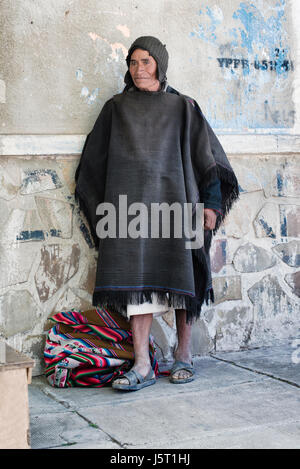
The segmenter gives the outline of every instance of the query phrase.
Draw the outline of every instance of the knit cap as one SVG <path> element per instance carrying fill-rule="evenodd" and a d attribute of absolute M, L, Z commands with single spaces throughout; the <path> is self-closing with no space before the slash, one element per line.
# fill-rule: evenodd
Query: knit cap
<path fill-rule="evenodd" d="M 128 56 L 127 54 L 126 60 L 128 68 L 130 64 L 130 58 L 134 50 L 138 48 L 148 51 L 150 55 L 154 58 L 157 63 L 158 71 L 158 79 L 162 84 L 167 78 L 166 73 L 168 66 L 168 60 L 169 56 L 166 47 L 166 45 L 162 44 L 160 40 L 152 36 L 143 36 L 136 39 L 132 44 L 128 51 Z M 133 84 L 131 76 L 129 70 L 125 73 L 124 82 L 128 85 Z"/>

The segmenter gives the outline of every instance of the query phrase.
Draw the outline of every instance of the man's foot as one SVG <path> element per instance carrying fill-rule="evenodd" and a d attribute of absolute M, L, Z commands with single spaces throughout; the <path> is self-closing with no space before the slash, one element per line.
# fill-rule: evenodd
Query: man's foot
<path fill-rule="evenodd" d="M 170 382 L 174 384 L 187 383 L 193 381 L 194 377 L 194 371 L 193 364 L 176 360 L 173 365 L 170 371 Z"/>
<path fill-rule="evenodd" d="M 121 380 L 117 379 L 112 382 L 112 388 L 115 389 L 125 391 L 136 391 L 145 387 L 152 385 L 156 383 L 156 378 L 154 370 L 153 371 L 152 366 L 146 376 L 142 376 L 135 368 L 131 368 L 127 373 L 125 373 Z M 124 382 L 118 382 L 122 381 Z"/>
<path fill-rule="evenodd" d="M 148 375 L 152 367 L 150 366 L 152 365 L 145 365 L 135 364 L 131 369 L 131 370 L 136 371 L 144 378 Z M 119 378 L 116 378 L 113 382 L 116 384 L 129 384 L 129 380 L 127 377 L 123 376 Z"/>
<path fill-rule="evenodd" d="M 194 374 L 192 360 L 192 355 L 189 353 L 182 353 L 178 351 L 174 352 L 174 357 L 175 361 L 171 371 L 172 382 L 176 381 L 177 380 L 181 382 L 184 380 L 190 379 L 188 380 L 191 381 Z M 183 365 L 178 367 L 175 363 L 180 363 L 186 365 L 184 369 Z M 176 367 L 176 372 L 175 370 Z"/>

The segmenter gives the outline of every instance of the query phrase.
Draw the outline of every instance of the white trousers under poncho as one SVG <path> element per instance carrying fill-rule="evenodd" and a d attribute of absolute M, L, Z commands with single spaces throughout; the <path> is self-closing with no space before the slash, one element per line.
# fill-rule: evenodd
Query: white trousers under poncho
<path fill-rule="evenodd" d="M 127 304 L 127 317 L 129 317 L 135 315 L 147 314 L 152 313 L 156 317 L 168 312 L 169 311 L 173 309 L 167 304 L 159 304 L 157 301 L 157 296 L 154 292 L 153 295 L 152 302 L 145 302 L 138 305 L 132 304 Z"/>

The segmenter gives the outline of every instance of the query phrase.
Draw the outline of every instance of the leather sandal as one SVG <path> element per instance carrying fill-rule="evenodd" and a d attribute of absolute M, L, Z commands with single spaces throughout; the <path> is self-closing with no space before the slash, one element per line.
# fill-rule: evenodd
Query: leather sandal
<path fill-rule="evenodd" d="M 119 390 L 130 391 L 135 391 L 151 385 L 156 383 L 155 371 L 151 368 L 148 374 L 144 378 L 140 373 L 133 369 L 115 379 L 127 378 L 130 383 L 115 383 L 115 381 L 112 382 L 112 388 Z"/>
<path fill-rule="evenodd" d="M 170 371 L 170 382 L 174 384 L 182 384 L 190 382 L 194 380 L 194 370 L 193 363 L 188 363 L 180 361 L 175 361 Z M 173 375 L 179 371 L 187 371 L 190 373 L 192 373 L 190 377 L 184 378 L 174 378 Z"/>

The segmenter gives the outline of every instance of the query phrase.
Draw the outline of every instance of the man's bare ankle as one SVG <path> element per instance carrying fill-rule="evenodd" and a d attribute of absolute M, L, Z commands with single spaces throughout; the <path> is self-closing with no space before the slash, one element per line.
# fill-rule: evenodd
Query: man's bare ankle
<path fill-rule="evenodd" d="M 186 350 L 183 351 L 179 349 L 177 349 L 174 353 L 174 359 L 178 361 L 186 362 L 187 363 L 191 363 L 192 361 L 192 355 L 190 351 L 186 351 Z"/>
<path fill-rule="evenodd" d="M 138 372 L 143 376 L 146 376 L 149 372 L 151 368 L 151 363 L 146 361 L 139 361 L 141 362 L 136 362 L 133 367 L 133 369 L 134 369 Z"/>

